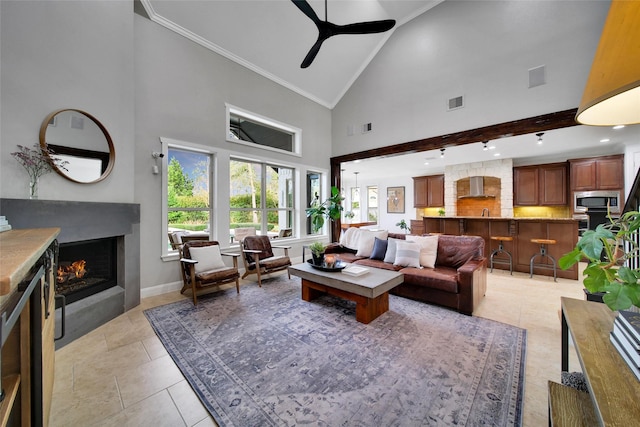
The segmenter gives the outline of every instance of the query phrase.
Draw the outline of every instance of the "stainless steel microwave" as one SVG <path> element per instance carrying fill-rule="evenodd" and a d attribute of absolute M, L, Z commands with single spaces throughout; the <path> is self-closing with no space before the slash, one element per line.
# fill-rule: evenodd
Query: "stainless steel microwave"
<path fill-rule="evenodd" d="M 590 209 L 606 210 L 608 208 L 611 213 L 620 213 L 621 191 L 578 191 L 574 193 L 574 212 L 579 213 L 586 213 Z"/>

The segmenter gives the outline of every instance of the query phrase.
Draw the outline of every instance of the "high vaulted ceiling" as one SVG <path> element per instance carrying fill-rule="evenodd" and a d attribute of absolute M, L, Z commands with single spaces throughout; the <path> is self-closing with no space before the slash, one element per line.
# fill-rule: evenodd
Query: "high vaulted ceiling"
<path fill-rule="evenodd" d="M 442 0 L 327 0 L 328 21 L 340 25 L 372 20 L 395 19 L 397 24 L 392 30 L 379 34 L 334 36 L 324 42 L 319 53 L 309 68 L 301 69 L 300 64 L 318 37 L 316 25 L 289 0 L 140 0 L 150 19 L 280 84 L 329 108 L 333 108 L 397 28 L 442 2 Z M 319 18 L 325 20 L 325 0 L 307 0 Z"/>

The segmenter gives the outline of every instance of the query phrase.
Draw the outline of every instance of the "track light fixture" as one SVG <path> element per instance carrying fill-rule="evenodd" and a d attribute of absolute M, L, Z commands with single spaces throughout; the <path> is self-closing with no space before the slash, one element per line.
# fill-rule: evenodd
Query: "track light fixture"
<path fill-rule="evenodd" d="M 441 152 L 440 157 L 443 158 L 444 158 L 445 148 L 441 148 L 440 151 Z"/>
<path fill-rule="evenodd" d="M 541 137 L 545 134 L 543 133 L 538 133 L 536 135 L 538 138 L 537 142 L 539 146 L 540 145 L 543 143 L 543 138 Z"/>
<path fill-rule="evenodd" d="M 487 150 L 489 149 L 487 145 L 489 141 L 484 141 L 482 142 L 483 146 L 483 150 L 485 151 L 489 151 Z"/>

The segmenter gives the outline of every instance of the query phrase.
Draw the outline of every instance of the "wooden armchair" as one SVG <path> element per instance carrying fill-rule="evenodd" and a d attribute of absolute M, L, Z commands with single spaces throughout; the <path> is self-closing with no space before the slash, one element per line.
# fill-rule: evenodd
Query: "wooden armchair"
<path fill-rule="evenodd" d="M 182 257 L 180 261 L 183 283 L 182 294 L 191 287 L 194 305 L 197 305 L 197 291 L 212 286 L 235 282 L 237 292 L 239 293 L 239 286 L 238 257 L 241 255 L 237 253 L 221 253 L 218 241 L 191 241 L 185 243 L 182 247 Z M 222 256 L 233 256 L 233 267 L 226 266 L 222 260 Z"/>
<path fill-rule="evenodd" d="M 252 274 L 257 274 L 259 287 L 261 287 L 261 275 L 270 273 L 287 269 L 291 264 L 288 252 L 289 246 L 272 246 L 271 241 L 268 236 L 246 236 L 242 242 L 244 256 L 243 257 L 245 272 L 242 277 L 243 279 Z M 284 255 L 275 256 L 273 252 L 273 248 L 284 250 Z"/>

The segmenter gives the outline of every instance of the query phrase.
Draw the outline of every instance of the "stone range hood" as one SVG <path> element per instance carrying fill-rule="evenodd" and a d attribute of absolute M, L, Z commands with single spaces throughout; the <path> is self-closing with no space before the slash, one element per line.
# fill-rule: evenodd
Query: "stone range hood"
<path fill-rule="evenodd" d="M 513 217 L 513 163 L 512 159 L 500 159 L 487 161 L 453 165 L 446 166 L 444 175 L 445 179 L 445 209 L 446 215 L 451 216 L 461 215 L 468 216 L 481 216 L 481 209 L 470 215 L 458 212 L 458 202 L 468 201 L 473 199 L 491 201 L 500 208 L 490 212 L 490 217 Z M 500 183 L 499 197 L 497 196 L 489 198 L 476 196 L 459 199 L 457 182 L 468 177 L 471 182 L 471 177 L 492 177 L 497 179 Z M 470 190 L 468 194 L 462 194 L 459 196 L 468 196 L 471 192 Z"/>

